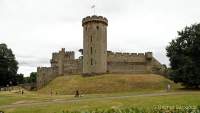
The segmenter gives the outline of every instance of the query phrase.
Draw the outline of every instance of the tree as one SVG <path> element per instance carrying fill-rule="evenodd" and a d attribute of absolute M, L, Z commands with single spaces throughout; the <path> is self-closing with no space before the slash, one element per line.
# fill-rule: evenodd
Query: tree
<path fill-rule="evenodd" d="M 35 83 L 36 82 L 37 72 L 32 72 L 30 75 L 30 81 L 31 83 Z"/>
<path fill-rule="evenodd" d="M 31 77 L 24 77 L 24 83 L 31 83 L 30 78 Z"/>
<path fill-rule="evenodd" d="M 12 84 L 16 82 L 15 79 L 15 77 L 17 73 L 18 67 L 18 63 L 15 59 L 15 55 L 13 54 L 11 49 L 8 49 L 6 44 L 0 44 L 0 77 L 1 83 L 0 81 L 0 86 L 6 86 L 8 84 L 12 85 Z"/>
<path fill-rule="evenodd" d="M 24 82 L 24 75 L 22 74 L 17 74 L 16 79 L 17 84 L 23 84 Z"/>
<path fill-rule="evenodd" d="M 191 87 L 199 88 L 200 84 L 200 24 L 194 24 L 189 27 L 185 27 L 182 31 L 178 31 L 178 37 L 170 42 L 169 46 L 167 46 L 166 51 L 167 51 L 167 55 L 169 58 L 171 67 L 170 72 L 170 79 L 174 80 L 177 83 L 182 83 L 184 86 Z"/>
<path fill-rule="evenodd" d="M 24 77 L 24 82 L 27 83 L 36 83 L 36 78 L 37 80 L 36 76 L 37 78 L 37 72 L 31 72 L 30 75 L 30 77 Z"/>

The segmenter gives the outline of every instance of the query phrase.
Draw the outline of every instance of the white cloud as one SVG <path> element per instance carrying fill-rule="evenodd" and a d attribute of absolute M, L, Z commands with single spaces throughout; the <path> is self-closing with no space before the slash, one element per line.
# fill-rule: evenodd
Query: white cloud
<path fill-rule="evenodd" d="M 67 50 L 75 50 L 77 55 L 78 48 L 82 48 L 82 30 L 81 21 L 83 17 L 93 14 L 93 10 L 89 7 L 94 4 L 92 0 L 0 0 L 0 41 L 7 44 L 13 51 L 16 55 L 16 57 L 20 64 L 19 73 L 24 73 L 27 75 L 32 71 L 36 71 L 36 66 L 48 66 L 51 57 L 51 53 L 57 51 L 63 47 Z M 137 52 L 153 51 L 156 58 L 163 63 L 168 64 L 170 63 L 165 55 L 165 48 L 168 43 L 177 36 L 177 31 L 188 25 L 199 22 L 200 18 L 200 0 L 122 0 L 95 0 L 96 8 L 96 14 L 105 16 L 109 19 L 108 34 L 108 50 L 118 51 Z"/>

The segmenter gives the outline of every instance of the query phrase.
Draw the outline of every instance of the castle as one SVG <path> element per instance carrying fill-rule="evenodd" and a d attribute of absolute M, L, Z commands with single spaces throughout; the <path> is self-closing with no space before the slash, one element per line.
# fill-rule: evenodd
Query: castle
<path fill-rule="evenodd" d="M 38 67 L 37 70 L 37 88 L 40 88 L 47 84 L 48 82 L 52 80 L 58 76 L 65 75 L 73 75 L 77 74 L 88 75 L 92 75 L 108 73 L 156 73 L 160 74 L 163 70 L 163 66 L 154 58 L 152 52 L 140 53 L 123 53 L 117 52 L 107 51 L 107 31 L 108 21 L 105 17 L 93 15 L 94 16 L 89 16 L 85 18 L 84 17 L 82 21 L 83 31 L 83 49 L 80 49 L 82 56 L 77 59 L 75 59 L 75 53 L 72 51 L 67 51 L 63 48 L 57 53 L 53 53 L 52 55 L 52 59 L 50 60 L 51 66 L 52 67 Z"/>

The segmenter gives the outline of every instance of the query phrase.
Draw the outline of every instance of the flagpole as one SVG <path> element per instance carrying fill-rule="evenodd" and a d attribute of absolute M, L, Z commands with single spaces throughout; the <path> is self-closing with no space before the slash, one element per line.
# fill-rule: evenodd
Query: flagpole
<path fill-rule="evenodd" d="M 93 10 L 94 16 L 96 12 L 96 11 L 95 7 L 96 9 L 95 1 L 93 0 L 93 6 L 92 4 L 91 9 Z"/>
<path fill-rule="evenodd" d="M 92 11 L 94 14 L 94 16 L 96 12 L 95 11 L 95 7 L 97 6 L 93 5 L 92 4 L 91 9 L 94 11 Z"/>
<path fill-rule="evenodd" d="M 94 4 L 94 16 L 95 14 L 95 8 L 96 6 Z"/>

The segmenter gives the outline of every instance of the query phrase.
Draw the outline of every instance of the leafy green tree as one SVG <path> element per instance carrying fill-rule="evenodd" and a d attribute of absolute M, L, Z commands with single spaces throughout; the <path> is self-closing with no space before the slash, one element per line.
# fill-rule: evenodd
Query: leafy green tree
<path fill-rule="evenodd" d="M 24 77 L 24 82 L 27 83 L 36 83 L 36 78 L 37 80 L 36 76 L 37 78 L 37 72 L 31 72 L 30 75 L 30 77 Z"/>
<path fill-rule="evenodd" d="M 24 75 L 22 74 L 17 74 L 16 79 L 16 83 L 19 84 L 23 84 L 24 82 Z"/>
<path fill-rule="evenodd" d="M 32 72 L 30 75 L 30 81 L 31 83 L 35 83 L 36 82 L 37 72 Z"/>
<path fill-rule="evenodd" d="M 30 78 L 31 77 L 24 77 L 24 83 L 31 83 Z"/>
<path fill-rule="evenodd" d="M 11 84 L 10 85 L 16 82 L 15 76 L 16 76 L 18 68 L 18 63 L 15 59 L 15 55 L 13 54 L 11 49 L 8 49 L 6 44 L 0 44 L 0 77 L 1 83 L 0 81 L 0 86 L 6 86 L 7 84 Z"/>
<path fill-rule="evenodd" d="M 192 87 L 197 88 L 199 88 L 200 86 L 200 24 L 194 24 L 189 27 L 185 27 L 182 31 L 178 31 L 178 37 L 170 42 L 169 47 L 168 45 L 166 49 L 167 51 L 167 55 L 169 58 L 171 67 L 170 72 L 170 78 L 176 82 L 177 83 L 181 83 L 186 86 L 192 88 Z"/>

